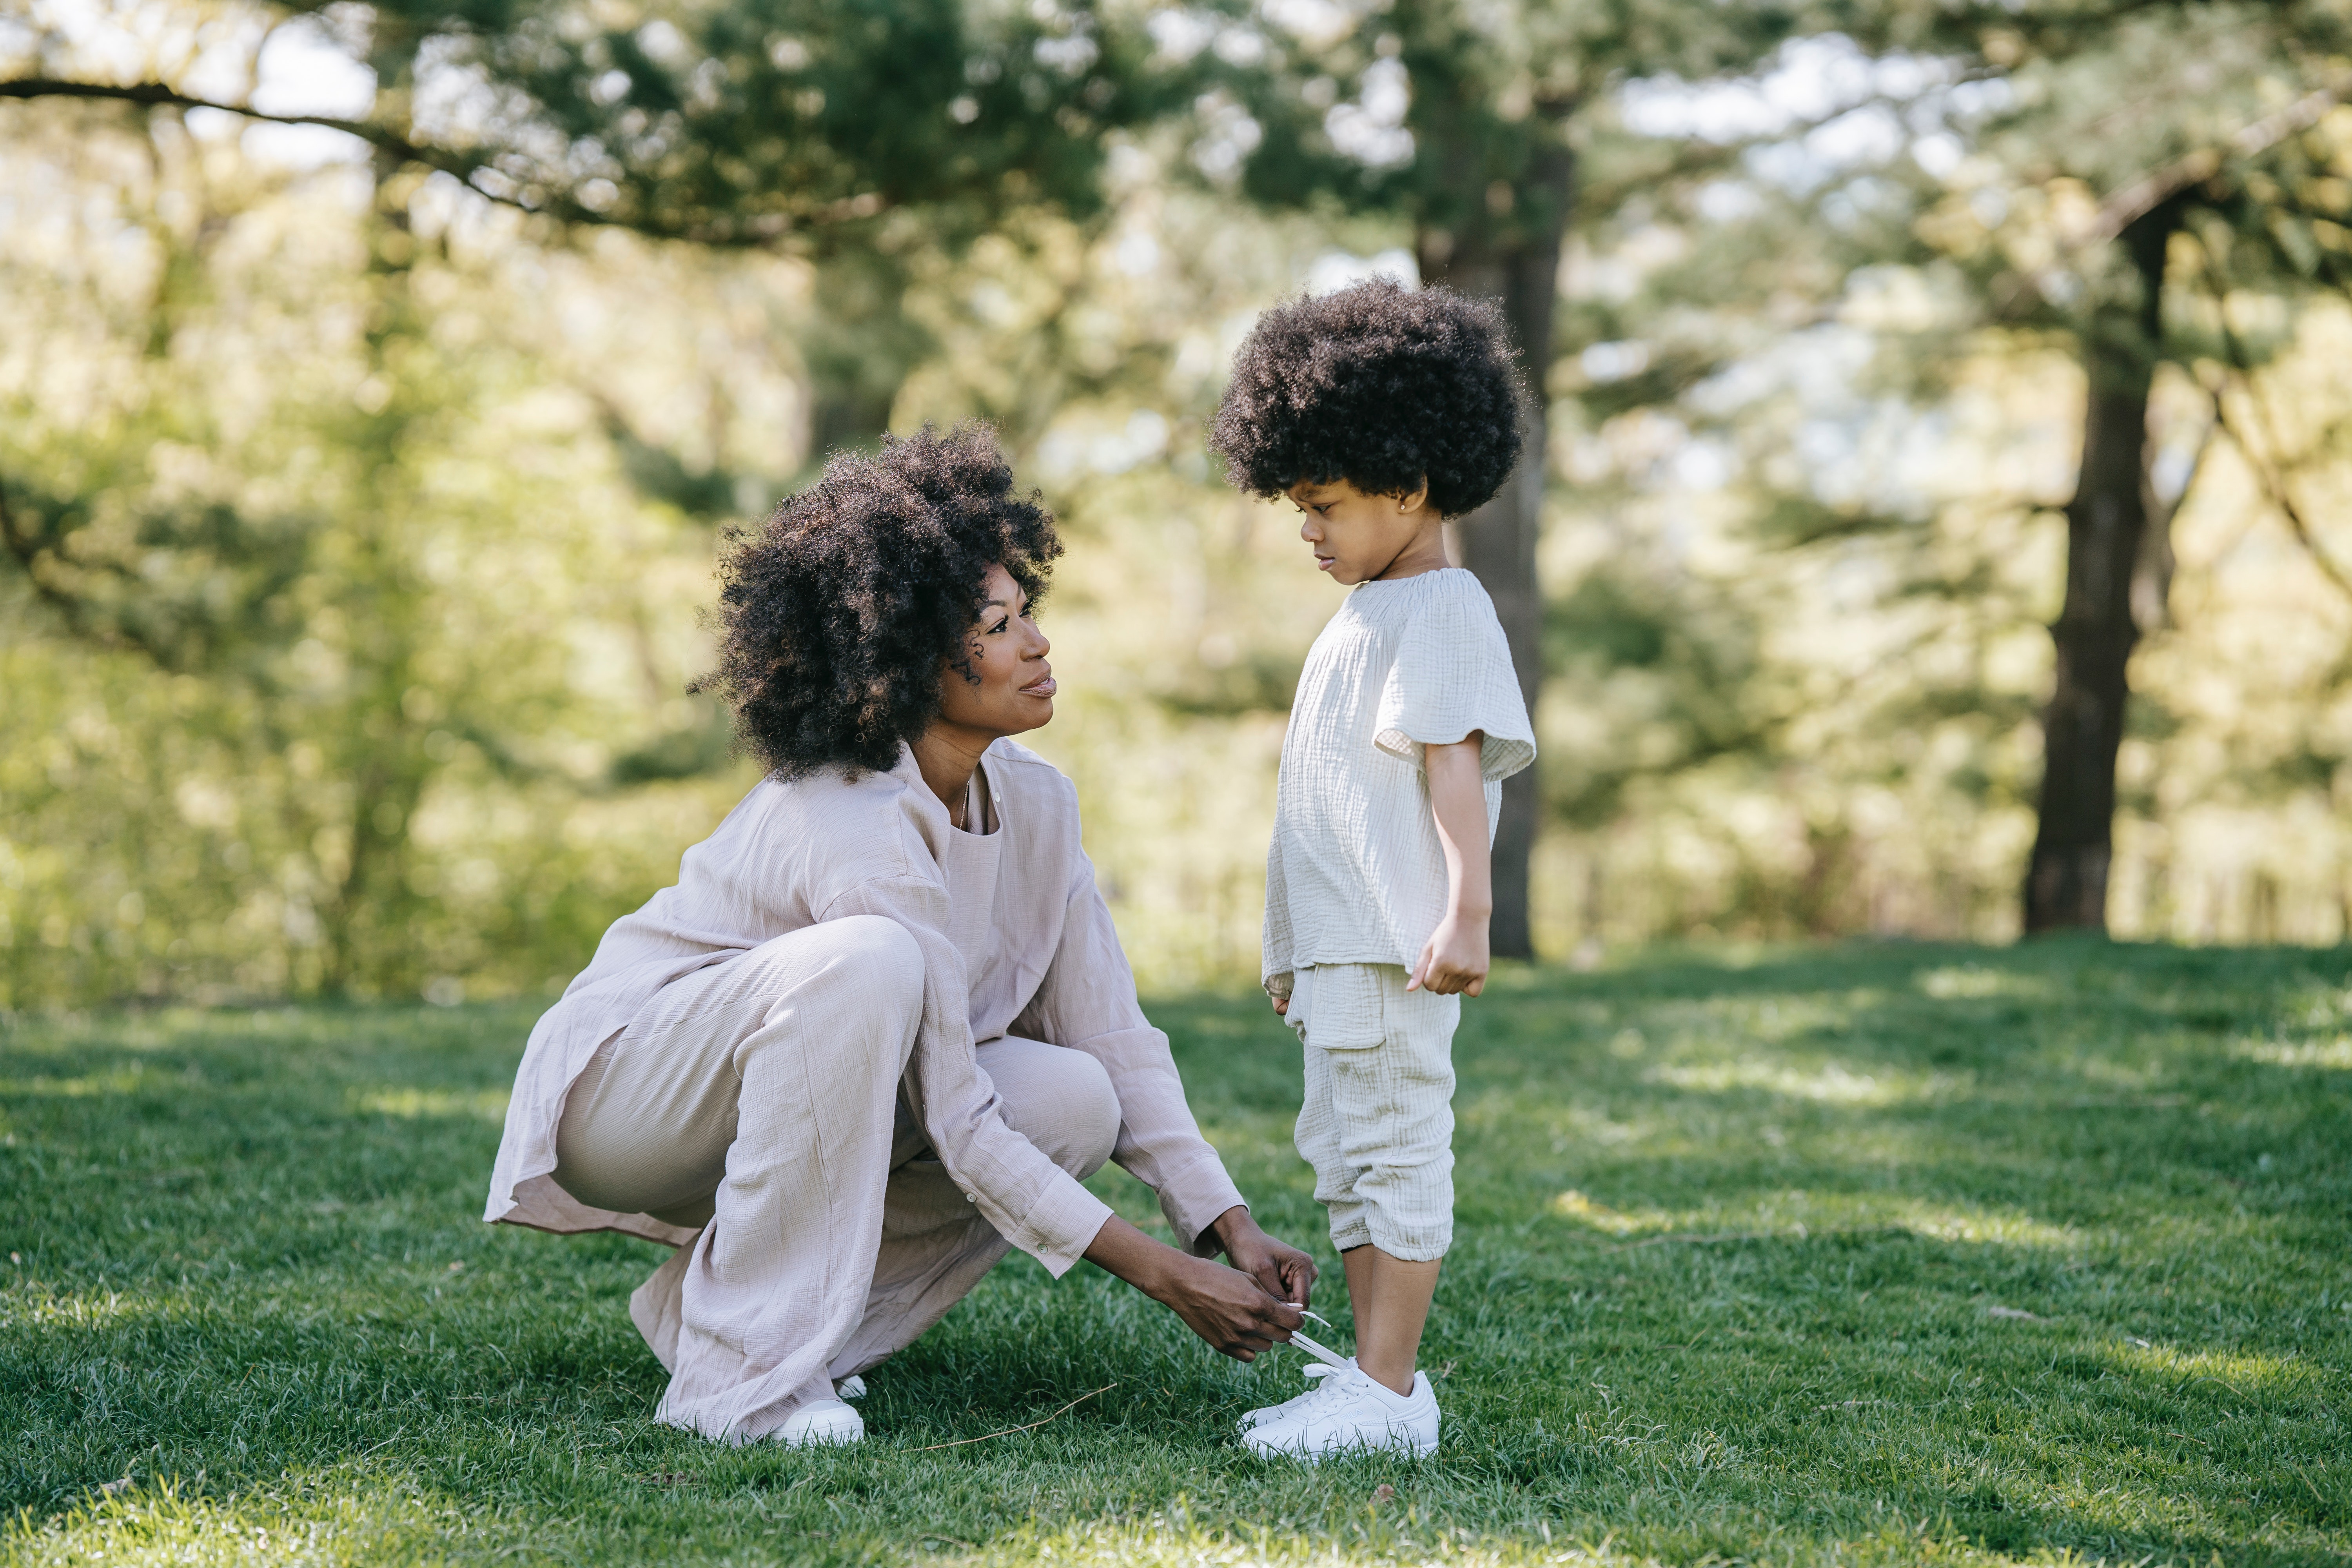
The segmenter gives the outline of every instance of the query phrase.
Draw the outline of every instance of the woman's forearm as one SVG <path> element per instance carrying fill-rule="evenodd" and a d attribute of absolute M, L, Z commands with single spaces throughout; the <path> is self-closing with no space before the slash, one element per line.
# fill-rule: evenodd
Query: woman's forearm
<path fill-rule="evenodd" d="M 1170 1263 L 1182 1259 L 1175 1249 L 1145 1235 L 1130 1223 L 1115 1215 L 1106 1221 L 1083 1257 L 1156 1300 L 1163 1298 L 1170 1275 Z"/>
<path fill-rule="evenodd" d="M 1492 912 L 1491 868 L 1482 763 L 1483 733 L 1475 731 L 1461 742 L 1426 745 L 1423 759 L 1434 820 L 1448 872 L 1448 915 L 1462 921 L 1485 921 Z"/>
<path fill-rule="evenodd" d="M 1106 1221 L 1083 1256 L 1170 1308 L 1208 1344 L 1226 1354 L 1245 1362 L 1288 1337 L 1302 1320 L 1299 1310 L 1266 1290 L 1254 1275 L 1205 1259 L 1190 1257 L 1148 1237 L 1115 1215 Z"/>

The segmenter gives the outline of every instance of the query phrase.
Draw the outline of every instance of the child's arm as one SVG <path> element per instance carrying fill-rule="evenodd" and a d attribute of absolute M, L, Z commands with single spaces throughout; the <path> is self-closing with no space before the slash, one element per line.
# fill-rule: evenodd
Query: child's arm
<path fill-rule="evenodd" d="M 1423 762 L 1436 827 L 1446 861 L 1449 889 L 1446 913 L 1425 945 L 1407 984 L 1442 994 L 1479 994 L 1489 970 L 1489 925 L 1492 905 L 1488 827 L 1481 763 L 1484 732 L 1473 731 L 1460 742 L 1425 745 Z"/>

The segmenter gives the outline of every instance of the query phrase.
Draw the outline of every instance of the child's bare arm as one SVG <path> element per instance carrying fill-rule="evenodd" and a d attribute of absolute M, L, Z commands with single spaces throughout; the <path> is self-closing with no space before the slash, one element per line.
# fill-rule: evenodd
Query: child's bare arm
<path fill-rule="evenodd" d="M 1408 982 L 1408 989 L 1418 986 L 1441 994 L 1479 994 L 1489 969 L 1489 926 L 1492 900 L 1487 821 L 1481 763 L 1484 733 L 1475 731 L 1458 743 L 1425 745 L 1423 757 L 1435 823 L 1448 869 L 1447 911 L 1424 947 Z"/>

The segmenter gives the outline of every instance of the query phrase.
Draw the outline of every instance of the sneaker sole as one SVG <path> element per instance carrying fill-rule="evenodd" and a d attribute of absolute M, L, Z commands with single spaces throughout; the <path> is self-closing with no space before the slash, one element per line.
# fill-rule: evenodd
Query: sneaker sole
<path fill-rule="evenodd" d="M 1418 1460 L 1436 1453 L 1440 1440 L 1434 1436 L 1424 1439 L 1417 1435 L 1407 1435 L 1404 1442 L 1379 1445 L 1360 1443 L 1310 1450 L 1303 1447 L 1289 1447 L 1270 1443 L 1251 1443 L 1246 1430 L 1243 1436 L 1243 1445 L 1260 1457 L 1318 1464 L 1328 1459 L 1401 1454 Z"/>

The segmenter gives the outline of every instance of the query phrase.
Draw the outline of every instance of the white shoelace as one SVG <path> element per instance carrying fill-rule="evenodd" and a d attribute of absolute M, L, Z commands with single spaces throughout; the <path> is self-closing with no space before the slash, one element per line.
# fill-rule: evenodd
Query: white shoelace
<path fill-rule="evenodd" d="M 1312 1420 L 1332 1406 L 1343 1406 L 1353 1403 L 1370 1383 L 1369 1377 L 1353 1368 L 1322 1369 L 1328 1373 L 1321 1383 L 1303 1397 L 1305 1401 L 1294 1414 Z"/>
<path fill-rule="evenodd" d="M 1355 1370 L 1345 1358 L 1300 1331 L 1294 1331 L 1289 1342 L 1314 1356 L 1328 1369 L 1339 1372 L 1351 1372 Z M 1296 1303 L 1292 1303 L 1306 1318 L 1328 1329 L 1333 1326 L 1318 1314 Z M 1308 1368 L 1306 1374 L 1310 1376 L 1323 1375 L 1319 1369 Z"/>

